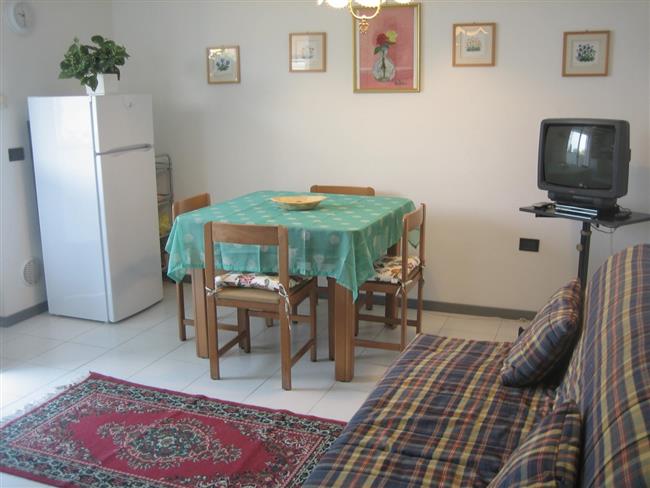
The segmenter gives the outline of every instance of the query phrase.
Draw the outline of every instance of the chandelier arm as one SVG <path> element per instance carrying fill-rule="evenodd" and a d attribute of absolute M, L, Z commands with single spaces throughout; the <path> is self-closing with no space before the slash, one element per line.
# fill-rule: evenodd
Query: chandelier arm
<path fill-rule="evenodd" d="M 380 13 L 381 9 L 381 3 L 377 5 L 375 12 L 371 15 L 362 15 L 358 14 L 354 11 L 353 2 L 354 1 L 350 0 L 348 4 L 348 8 L 352 16 L 356 19 L 361 21 L 365 21 L 373 19 Z"/>

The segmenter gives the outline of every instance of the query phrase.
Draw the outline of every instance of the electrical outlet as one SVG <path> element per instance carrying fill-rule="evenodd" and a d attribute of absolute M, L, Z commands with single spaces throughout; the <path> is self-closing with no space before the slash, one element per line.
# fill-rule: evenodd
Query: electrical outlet
<path fill-rule="evenodd" d="M 519 245 L 519 250 L 522 251 L 535 252 L 539 252 L 539 247 L 540 243 L 539 239 L 520 238 Z"/>
<path fill-rule="evenodd" d="M 25 152 L 23 147 L 20 147 L 16 148 L 10 148 L 8 149 L 8 153 L 9 161 L 11 162 L 24 161 L 25 157 Z"/>

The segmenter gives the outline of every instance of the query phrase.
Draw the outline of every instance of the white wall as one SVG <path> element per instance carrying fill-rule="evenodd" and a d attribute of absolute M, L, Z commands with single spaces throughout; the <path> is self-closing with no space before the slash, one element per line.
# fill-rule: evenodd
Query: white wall
<path fill-rule="evenodd" d="M 539 220 L 518 211 L 519 206 L 546 199 L 536 187 L 537 137 L 541 118 L 573 116 L 627 119 L 632 126 L 630 192 L 620 203 L 640 211 L 650 211 L 649 111 L 648 2 L 425 2 L 422 11 L 422 92 L 418 94 L 352 94 L 352 26 L 347 12 L 315 6 L 315 2 L 266 2 L 114 1 L 113 26 L 115 38 L 126 44 L 133 56 L 123 73 L 126 90 L 153 92 L 157 151 L 172 154 L 177 198 L 208 190 L 216 202 L 262 188 L 305 190 L 313 183 L 371 185 L 381 193 L 397 193 L 428 204 L 428 257 L 426 298 L 439 301 L 532 310 L 538 308 L 551 292 L 576 272 L 579 223 L 558 220 Z M 561 77 L 562 31 L 611 29 L 612 33 L 610 76 L 589 78 Z M 497 21 L 497 62 L 494 68 L 451 68 L 451 27 L 454 22 Z M 328 70 L 322 74 L 292 74 L 288 72 L 288 33 L 325 30 L 328 34 Z M 207 85 L 205 47 L 224 44 L 241 45 L 242 81 L 240 85 Z M 594 232 L 592 264 L 598 265 L 608 253 L 632 243 L 650 240 L 649 223 L 619 230 L 614 238 Z M 519 236 L 542 239 L 540 254 L 517 252 Z"/>
<path fill-rule="evenodd" d="M 58 64 L 76 35 L 87 42 L 92 34 L 111 35 L 111 0 L 97 1 L 87 0 L 83 2 L 76 1 L 42 0 L 29 2 L 34 12 L 35 23 L 33 32 L 27 35 L 18 35 L 8 28 L 4 18 L 0 21 L 0 94 L 5 98 L 0 112 L 0 317 L 6 317 L 45 301 L 44 286 L 29 287 L 23 282 L 22 271 L 24 263 L 32 257 L 41 257 L 41 252 L 31 156 L 29 149 L 27 126 L 27 97 L 34 95 L 64 95 L 85 93 L 76 80 L 58 80 Z M 26 151 L 26 162 L 8 162 L 7 148 L 24 147 Z M 5 2 L 2 2 L 3 18 Z"/>

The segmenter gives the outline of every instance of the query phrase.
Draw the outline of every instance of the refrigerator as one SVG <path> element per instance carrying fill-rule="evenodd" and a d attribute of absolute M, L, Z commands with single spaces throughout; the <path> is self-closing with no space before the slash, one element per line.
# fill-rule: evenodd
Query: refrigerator
<path fill-rule="evenodd" d="M 115 323 L 134 314 L 163 299 L 158 225 L 151 95 L 120 95 L 57 97 L 29 97 L 28 102 L 36 190 L 48 307 L 51 314 Z"/>

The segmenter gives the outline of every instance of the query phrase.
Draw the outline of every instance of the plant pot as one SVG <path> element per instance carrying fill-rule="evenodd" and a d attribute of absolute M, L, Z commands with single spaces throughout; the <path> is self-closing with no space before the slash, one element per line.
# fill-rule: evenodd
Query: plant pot
<path fill-rule="evenodd" d="M 118 93 L 118 80 L 116 74 L 97 74 L 98 83 L 96 89 L 92 90 L 90 87 L 86 86 L 86 93 L 89 95 L 102 95 L 114 93 Z"/>

